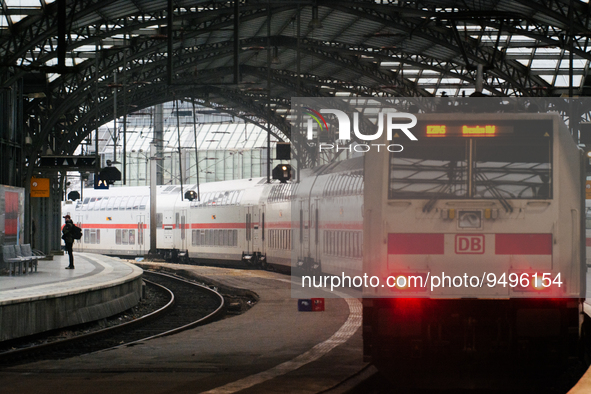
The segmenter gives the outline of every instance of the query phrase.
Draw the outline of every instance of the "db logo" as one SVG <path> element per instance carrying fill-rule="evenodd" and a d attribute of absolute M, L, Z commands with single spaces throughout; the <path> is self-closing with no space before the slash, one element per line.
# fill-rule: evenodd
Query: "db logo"
<path fill-rule="evenodd" d="M 455 254 L 483 254 L 485 249 L 485 244 L 484 235 L 463 235 L 457 234 L 455 237 Z"/>

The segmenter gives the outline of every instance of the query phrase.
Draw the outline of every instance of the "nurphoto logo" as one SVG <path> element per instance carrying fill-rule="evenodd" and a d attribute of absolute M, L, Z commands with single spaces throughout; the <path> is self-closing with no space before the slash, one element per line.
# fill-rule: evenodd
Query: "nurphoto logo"
<path fill-rule="evenodd" d="M 329 129 L 326 120 L 322 114 L 331 114 L 336 117 L 338 124 L 338 140 L 346 141 L 351 140 L 351 123 L 353 126 L 353 133 L 359 140 L 368 141 L 373 141 L 380 138 L 386 128 L 388 142 L 401 135 L 397 132 L 401 132 L 412 141 L 417 141 L 416 136 L 409 130 L 417 124 L 417 120 L 416 116 L 410 113 L 394 112 L 379 112 L 377 119 L 377 131 L 371 135 L 362 134 L 359 128 L 359 112 L 353 112 L 353 123 L 350 118 L 344 111 L 336 109 L 321 109 L 318 111 L 308 107 L 304 107 L 307 117 L 307 140 L 313 140 L 314 123 L 317 124 L 319 132 L 325 132 L 328 134 Z M 389 152 L 402 152 L 403 146 L 399 144 L 363 144 L 340 146 L 338 144 L 322 143 L 319 146 L 319 151 L 328 150 L 346 150 L 358 152 L 367 152 L 374 148 L 379 152 L 381 147 L 385 147 Z M 386 125 L 384 126 L 384 117 Z"/>

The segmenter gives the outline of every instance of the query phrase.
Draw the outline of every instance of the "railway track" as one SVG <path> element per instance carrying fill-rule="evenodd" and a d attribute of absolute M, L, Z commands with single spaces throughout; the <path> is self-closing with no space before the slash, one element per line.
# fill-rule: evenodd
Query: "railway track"
<path fill-rule="evenodd" d="M 0 365 L 11 365 L 44 359 L 61 359 L 130 344 L 176 333 L 189 328 L 208 323 L 219 317 L 224 310 L 224 298 L 220 293 L 205 286 L 169 274 L 144 271 L 144 279 L 150 286 L 154 286 L 168 294 L 169 300 L 163 307 L 138 319 L 129 322 L 73 337 L 39 345 L 26 344 L 21 347 L 0 353 Z"/>

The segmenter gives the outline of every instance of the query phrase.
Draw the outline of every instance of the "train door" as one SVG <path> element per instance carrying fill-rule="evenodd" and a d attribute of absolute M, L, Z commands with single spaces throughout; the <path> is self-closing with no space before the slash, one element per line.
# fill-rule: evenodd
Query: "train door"
<path fill-rule="evenodd" d="M 306 265 L 309 259 L 309 243 L 310 239 L 309 228 L 310 221 L 309 220 L 309 201 L 305 199 L 300 200 L 299 225 L 299 235 L 298 256 L 298 261 Z"/>
<path fill-rule="evenodd" d="M 311 244 L 311 256 L 313 260 L 316 264 L 320 263 L 321 248 L 320 233 L 319 210 L 319 200 L 317 197 L 312 204 L 310 212 L 311 218 L 311 228 L 310 230 L 312 239 Z"/>
<path fill-rule="evenodd" d="M 262 256 L 266 256 L 266 245 L 267 241 L 266 238 L 267 236 L 265 232 L 266 232 L 265 219 L 265 204 L 261 204 L 259 208 L 260 230 L 259 228 L 260 236 L 260 251 Z"/>
<path fill-rule="evenodd" d="M 302 200 L 303 222 L 303 239 L 302 256 L 306 262 L 311 255 L 310 252 L 310 243 L 311 239 L 310 235 L 310 224 L 311 222 L 309 200 Z"/>
<path fill-rule="evenodd" d="M 244 207 L 245 233 L 245 253 L 250 254 L 252 250 L 252 212 L 251 212 L 253 207 L 249 206 L 245 206 L 247 207 Z"/>
<path fill-rule="evenodd" d="M 260 252 L 261 248 L 261 242 L 260 231 L 261 233 L 260 224 L 260 208 L 254 205 L 251 209 L 252 244 L 252 252 Z"/>
<path fill-rule="evenodd" d="M 142 214 L 137 215 L 137 249 L 139 255 L 144 255 L 146 252 L 146 242 L 145 237 L 147 233 L 146 228 L 146 215 Z"/>
<path fill-rule="evenodd" d="M 186 229 L 186 219 L 187 215 L 186 210 L 181 210 L 180 217 L 180 236 L 181 240 L 180 245 L 180 249 L 181 251 L 185 251 L 187 250 Z"/>
<path fill-rule="evenodd" d="M 162 247 L 165 249 L 171 249 L 174 247 L 173 234 L 173 230 L 175 223 L 172 211 L 165 211 L 163 216 L 163 243 Z"/>

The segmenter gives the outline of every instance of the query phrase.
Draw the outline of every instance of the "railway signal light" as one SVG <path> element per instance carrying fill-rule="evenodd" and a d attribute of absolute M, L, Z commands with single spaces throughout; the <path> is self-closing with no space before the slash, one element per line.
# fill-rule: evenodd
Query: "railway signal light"
<path fill-rule="evenodd" d="M 278 179 L 282 183 L 286 183 L 287 180 L 291 179 L 291 165 L 287 164 L 280 164 L 273 169 L 272 174 L 273 179 Z"/>
<path fill-rule="evenodd" d="M 291 145 L 290 143 L 282 142 L 277 142 L 276 147 L 276 159 L 279 160 L 291 160 Z"/>
<path fill-rule="evenodd" d="M 185 194 L 184 197 L 190 201 L 196 200 L 197 199 L 197 195 L 196 191 L 192 190 L 188 190 Z"/>
<path fill-rule="evenodd" d="M 72 192 L 68 193 L 68 199 L 74 201 L 80 199 L 80 193 L 77 191 L 70 191 Z"/>
<path fill-rule="evenodd" d="M 100 179 L 105 181 L 110 185 L 117 181 L 121 181 L 122 178 L 121 173 L 116 167 L 109 166 L 104 168 L 100 171 Z"/>

